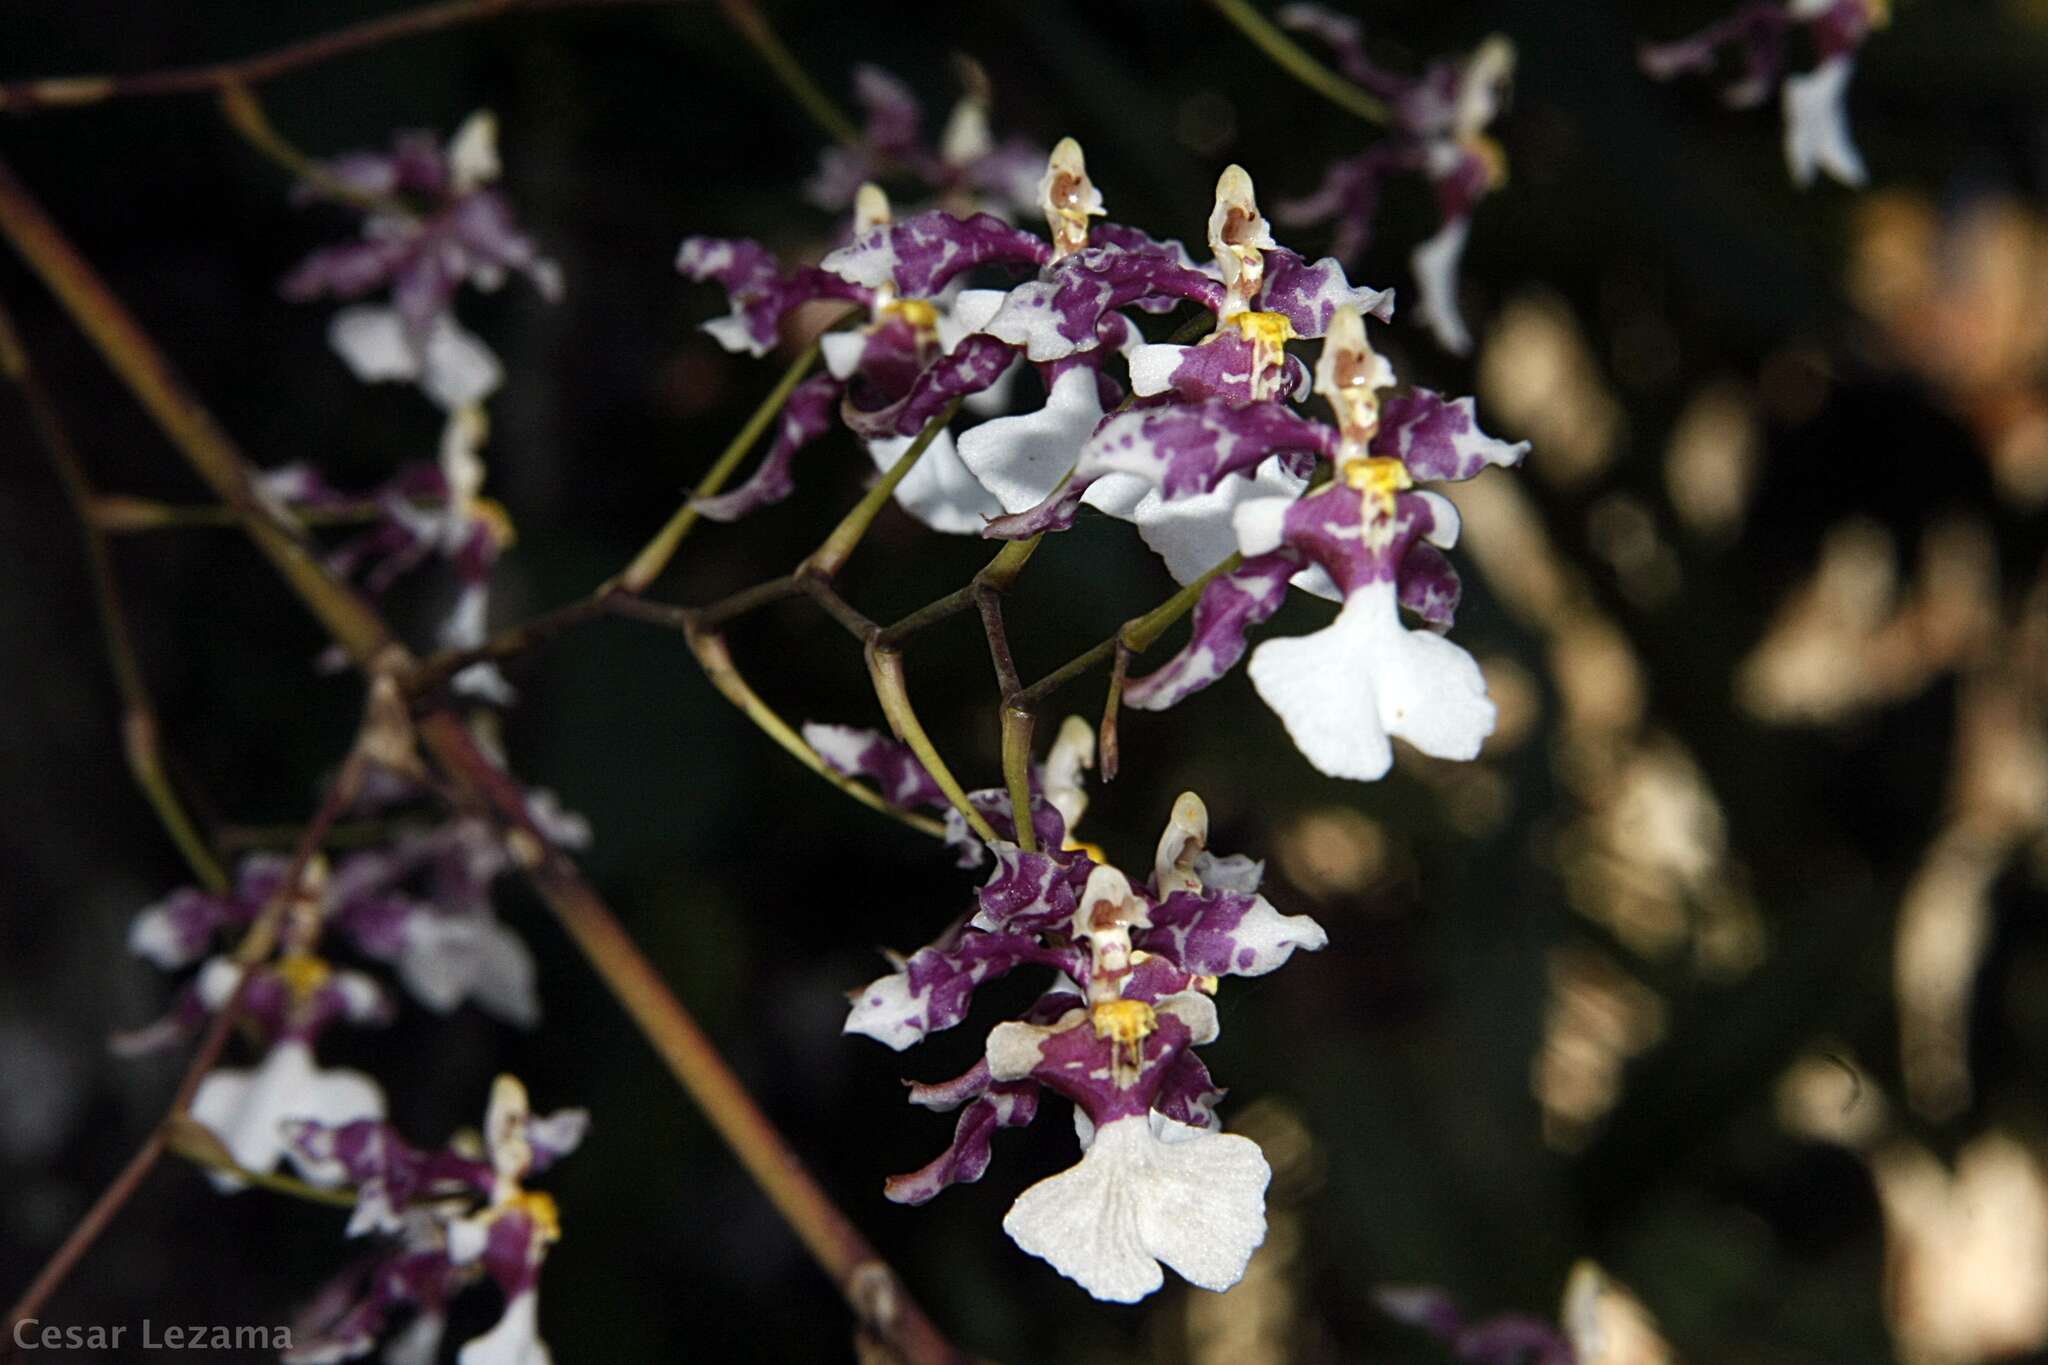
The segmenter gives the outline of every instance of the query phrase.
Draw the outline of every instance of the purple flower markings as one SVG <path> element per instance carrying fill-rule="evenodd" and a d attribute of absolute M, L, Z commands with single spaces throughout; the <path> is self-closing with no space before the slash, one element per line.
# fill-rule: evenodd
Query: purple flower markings
<path fill-rule="evenodd" d="M 1082 809 L 1078 772 L 1093 756 L 1087 725 L 1070 719 L 1038 776 L 1031 814 L 1045 851 L 1026 852 L 1006 840 L 991 846 L 995 866 L 969 917 L 856 993 L 845 1027 L 900 1051 L 967 1018 L 976 988 L 1022 967 L 1051 972 L 1048 990 L 1018 1019 L 995 1026 L 976 1065 L 951 1081 L 910 1085 L 912 1104 L 958 1115 L 952 1144 L 928 1165 L 885 1182 L 889 1199 L 916 1205 L 987 1172 L 994 1133 L 1033 1121 L 1045 1090 L 1071 1102 L 1084 1155 L 1076 1167 L 1032 1186 L 1018 1198 L 1003 1223 L 1011 1238 L 1100 1299 L 1134 1302 L 1162 1286 L 1162 1263 L 1197 1285 L 1219 1291 L 1236 1282 L 1265 1233 L 1263 1195 L 1271 1173 L 1254 1143 L 1222 1132 L 1214 1109 L 1223 1096 L 1194 1050 L 1218 1036 L 1214 996 L 1223 975 L 1261 975 L 1282 966 L 1296 949 L 1317 951 L 1327 939 L 1313 919 L 1283 915 L 1257 893 L 1261 864 L 1209 853 L 1207 809 L 1192 792 L 1181 796 L 1157 848 L 1150 881 L 1137 886 L 1096 851 L 1070 838 L 1064 812 Z M 926 796 L 889 740 L 841 730 L 832 752 L 911 800 Z M 1000 835 L 1015 832 L 1006 793 L 974 794 Z"/>
<path fill-rule="evenodd" d="M 1381 69 L 1366 56 L 1358 21 L 1310 3 L 1283 6 L 1277 17 L 1284 26 L 1313 35 L 1331 46 L 1346 76 L 1386 101 L 1390 116 L 1387 136 L 1362 153 L 1329 164 L 1320 188 L 1305 198 L 1282 202 L 1277 217 L 1289 226 L 1334 222 L 1333 253 L 1348 266 L 1356 262 L 1369 241 L 1385 178 L 1395 174 L 1423 175 L 1436 190 L 1439 229 L 1411 253 L 1411 267 L 1420 288 L 1422 317 L 1445 349 L 1462 354 L 1470 349 L 1470 336 L 1458 304 L 1458 272 L 1473 213 L 1482 197 L 1505 182 L 1506 154 L 1486 131 L 1504 104 L 1515 61 L 1513 46 L 1500 34 L 1489 38 L 1467 58 L 1432 63 L 1420 76 L 1407 76 Z"/>
<path fill-rule="evenodd" d="M 359 151 L 324 165 L 330 183 L 376 204 L 363 218 L 360 241 L 325 248 L 309 256 L 280 285 L 286 298 L 305 302 L 325 295 L 348 301 L 388 288 L 389 305 L 354 304 L 337 312 L 330 326 L 329 341 L 360 380 L 414 382 L 443 408 L 457 408 L 485 400 L 502 383 L 503 369 L 488 347 L 456 322 L 453 299 L 464 282 L 489 292 L 500 287 L 509 273 L 524 273 L 551 302 L 561 294 L 560 272 L 517 225 L 508 202 L 492 185 L 500 176 L 496 120 L 487 110 L 470 116 L 444 149 L 426 132 L 401 133 L 388 155 Z M 301 187 L 300 198 L 333 197 L 326 183 L 311 182 Z"/>
<path fill-rule="evenodd" d="M 296 1345 L 285 1360 L 310 1365 L 365 1356 L 388 1331 L 392 1315 L 410 1311 L 414 1318 L 388 1343 L 385 1360 L 434 1360 L 445 1330 L 448 1302 L 486 1275 L 497 1285 L 505 1304 L 497 1325 L 460 1348 L 458 1365 L 544 1365 L 552 1357 L 538 1333 L 538 1278 L 549 1249 L 562 1235 L 554 1199 L 523 1184 L 575 1150 L 589 1127 L 586 1112 L 566 1109 L 541 1118 L 531 1114 L 525 1087 L 507 1074 L 494 1084 L 481 1142 L 467 1134 L 443 1149 L 427 1152 L 410 1147 L 387 1123 L 369 1119 L 346 1123 L 298 1121 L 285 1125 L 288 1155 L 305 1178 L 319 1185 L 354 1187 L 357 1203 L 345 1235 L 382 1238 L 380 1249 L 326 1288 L 301 1315 Z"/>
<path fill-rule="evenodd" d="M 1871 32 L 1889 22 L 1889 0 L 1749 0 L 1724 20 L 1684 39 L 1642 46 L 1638 57 L 1645 71 L 1658 80 L 1713 69 L 1719 49 L 1732 48 L 1740 55 L 1742 75 L 1723 90 L 1724 103 L 1737 108 L 1757 107 L 1777 91 L 1782 102 L 1784 153 L 1793 182 L 1804 188 L 1823 172 L 1846 186 L 1861 187 L 1868 178 L 1850 131 L 1844 104 L 1857 53 Z M 1785 74 L 1785 50 L 1794 27 L 1808 28 L 1819 62 L 1810 72 Z"/>

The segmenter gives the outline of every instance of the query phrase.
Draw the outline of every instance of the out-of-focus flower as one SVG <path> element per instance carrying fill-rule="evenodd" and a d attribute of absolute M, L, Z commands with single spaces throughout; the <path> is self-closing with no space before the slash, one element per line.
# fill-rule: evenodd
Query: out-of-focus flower
<path fill-rule="evenodd" d="M 1006 219 L 1030 214 L 1037 205 L 1038 185 L 1046 155 L 1042 147 L 1015 135 L 997 142 L 990 128 L 991 91 L 979 66 L 964 62 L 965 88 L 934 147 L 925 142 L 922 110 L 904 82 L 879 66 L 861 63 L 853 71 L 854 94 L 866 117 L 861 142 L 854 148 L 834 147 L 822 153 L 818 172 L 806 186 L 807 195 L 822 208 L 839 211 L 853 203 L 862 184 L 911 177 L 937 196 L 938 206 L 962 218 L 984 211 Z"/>
<path fill-rule="evenodd" d="M 1889 22 L 1889 0 L 1748 0 L 1728 18 L 1684 39 L 1642 46 L 1638 57 L 1645 71 L 1660 81 L 1685 73 L 1712 71 L 1720 48 L 1736 48 L 1743 64 L 1740 77 L 1723 90 L 1723 101 L 1733 108 L 1759 107 L 1776 89 L 1782 96 L 1785 155 L 1794 183 L 1804 188 L 1821 172 L 1852 188 L 1865 184 L 1865 167 L 1849 131 L 1845 99 L 1857 52 L 1872 31 Z M 1812 71 L 1788 75 L 1785 71 L 1786 47 L 1793 29 L 1807 28 L 1819 60 Z"/>
<path fill-rule="evenodd" d="M 483 409 L 467 405 L 451 411 L 444 425 L 437 462 L 409 464 L 367 495 L 337 491 L 307 465 L 291 464 L 266 472 L 258 482 L 261 493 L 305 511 L 342 510 L 372 502 L 380 513 L 375 522 L 328 553 L 327 564 L 338 575 L 356 581 L 375 599 L 433 558 L 439 558 L 455 570 L 457 593 L 437 632 L 437 644 L 450 649 L 469 649 L 487 639 L 491 575 L 500 555 L 516 541 L 511 518 L 500 502 L 480 494 L 487 472 L 479 451 L 489 429 Z M 511 703 L 515 694 L 495 665 L 484 661 L 461 669 L 450 682 L 456 692 L 500 705 Z"/>
<path fill-rule="evenodd" d="M 518 226 L 507 200 L 493 185 L 500 175 L 496 118 L 486 110 L 471 115 L 443 149 L 428 132 L 406 132 L 395 136 L 390 154 L 357 152 L 324 164 L 325 178 L 301 185 L 300 198 L 372 203 L 362 220 L 361 241 L 317 250 L 280 285 L 288 300 L 306 301 L 325 296 L 349 301 L 389 288 L 389 305 L 355 304 L 334 315 L 329 340 L 360 380 L 415 382 L 437 403 L 451 409 L 481 402 L 502 383 L 502 367 L 487 346 L 457 323 L 451 304 L 463 283 L 492 292 L 513 272 L 525 274 L 551 302 L 561 294 L 560 271 Z"/>
<path fill-rule="evenodd" d="M 588 1127 L 587 1112 L 566 1109 L 541 1118 L 532 1115 L 523 1084 L 506 1074 L 493 1087 L 481 1142 L 466 1134 L 439 1152 L 414 1149 L 384 1122 L 305 1122 L 289 1125 L 289 1155 L 304 1176 L 315 1183 L 354 1186 L 358 1202 L 346 1234 L 389 1237 L 388 1246 L 319 1295 L 305 1314 L 289 1361 L 309 1365 L 360 1358 L 388 1332 L 392 1315 L 411 1310 L 414 1321 L 388 1345 L 385 1360 L 430 1362 L 437 1357 L 450 1299 L 486 1275 L 498 1286 L 506 1304 L 496 1325 L 459 1349 L 458 1365 L 546 1365 L 553 1357 L 538 1332 L 538 1278 L 549 1249 L 561 1236 L 558 1210 L 550 1195 L 525 1189 L 524 1183 L 576 1149 Z"/>
<path fill-rule="evenodd" d="M 1276 216 L 1290 226 L 1334 222 L 1333 253 L 1348 266 L 1356 263 L 1369 241 L 1384 181 L 1391 174 L 1419 174 L 1434 186 L 1440 215 L 1438 231 L 1414 249 L 1409 260 L 1420 290 L 1419 315 L 1445 349 L 1463 355 L 1472 344 L 1458 301 L 1459 267 L 1478 201 L 1506 181 L 1506 156 L 1487 130 L 1504 106 L 1515 66 L 1514 46 L 1502 35 L 1492 35 L 1467 57 L 1433 63 L 1418 77 L 1386 71 L 1367 58 L 1358 21 L 1315 4 L 1289 4 L 1277 13 L 1281 25 L 1316 36 L 1332 47 L 1346 76 L 1385 100 L 1390 117 L 1386 136 L 1362 153 L 1330 163 L 1320 188 L 1305 198 L 1283 202 Z"/>

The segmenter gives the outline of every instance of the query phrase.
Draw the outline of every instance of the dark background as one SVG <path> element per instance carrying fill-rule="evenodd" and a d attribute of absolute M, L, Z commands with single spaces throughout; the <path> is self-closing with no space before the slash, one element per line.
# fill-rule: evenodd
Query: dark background
<path fill-rule="evenodd" d="M 1582 587 L 1564 618 L 1614 626 L 1644 680 L 1640 732 L 1688 751 L 1725 814 L 1728 853 L 1679 899 L 1683 923 L 1706 923 L 1695 902 L 1726 893 L 1754 907 L 1759 957 L 1724 971 L 1681 946 L 1647 953 L 1568 894 L 1576 830 L 1589 807 L 1557 761 L 1564 737 L 1556 640 L 1514 606 L 1518 576 L 1544 566 L 1459 557 L 1468 588 L 1456 638 L 1483 659 L 1519 661 L 1533 732 L 1483 761 L 1483 781 L 1404 755 L 1378 785 L 1322 780 L 1238 674 L 1164 716 L 1128 716 L 1123 775 L 1097 790 L 1084 832 L 1133 866 L 1146 858 L 1176 791 L 1211 804 L 1217 846 L 1273 858 L 1272 899 L 1316 915 L 1332 945 L 1274 976 L 1225 986 L 1215 1047 L 1228 1121 L 1298 1133 L 1275 1189 L 1280 1328 L 1242 1359 L 1440 1359 L 1372 1306 L 1380 1282 L 1441 1283 L 1478 1309 L 1552 1312 L 1575 1258 L 1592 1255 L 1645 1301 L 1690 1360 L 1858 1363 L 1892 1358 L 1882 1299 L 1885 1219 L 1858 1156 L 1785 1132 L 1773 1087 L 1815 1045 L 1897 1097 L 1893 918 L 1908 880 L 1945 816 L 1960 685 L 1941 667 L 1903 694 L 1824 727 L 1767 724 L 1737 703 L 1735 677 L 1832 527 L 1860 514 L 1886 529 L 1910 578 L 1927 528 L 1959 509 L 1996 537 L 1999 618 L 2010 622 L 2040 566 L 2040 522 L 1999 489 L 1969 413 L 1856 304 L 1849 264 L 1861 238 L 1858 197 L 1788 183 L 1774 109 L 1734 114 L 1700 80 L 1658 88 L 1631 61 L 1637 36 L 1674 36 L 1720 9 L 1585 1 L 1372 5 L 1368 29 L 1390 64 L 1467 48 L 1491 30 L 1521 53 L 1513 107 L 1498 126 L 1513 179 L 1479 210 L 1467 259 L 1467 310 L 1484 347 L 1493 323 L 1532 288 L 1581 336 L 1595 386 L 1619 416 L 1600 461 L 1548 472 L 1540 435 L 1448 355 L 1397 322 L 1388 345 L 1404 378 L 1480 397 L 1497 434 L 1540 437 L 1514 480 Z M 592 819 L 584 865 L 825 1184 L 944 1326 L 971 1349 L 1008 1360 L 1208 1359 L 1212 1311 L 1177 1282 L 1136 1310 L 1093 1302 L 1010 1244 L 998 1228 L 1029 1181 L 1072 1162 L 1064 1105 L 999 1140 L 983 1183 L 905 1211 L 879 1195 L 946 1142 L 951 1122 L 902 1105 L 898 1078 L 961 1070 L 994 1010 L 903 1058 L 839 1033 L 842 996 L 948 921 L 973 883 L 919 837 L 847 803 L 750 730 L 703 682 L 679 639 L 629 622 L 587 628 L 511 671 L 523 695 L 504 724 L 515 769 Z M 510 373 L 493 410 L 490 475 L 522 533 L 499 573 L 496 619 L 510 621 L 589 590 L 658 526 L 777 374 L 694 330 L 718 299 L 669 263 L 687 232 L 816 251 L 832 227 L 798 189 L 822 143 L 707 5 L 515 16 L 352 56 L 264 88 L 273 121 L 315 155 L 380 145 L 398 127 L 450 129 L 473 107 L 499 111 L 508 189 L 568 292 L 558 306 L 518 285 L 459 305 Z M 11 1298 L 161 1112 L 180 1064 L 105 1055 L 108 1032 L 154 1018 L 170 987 L 123 950 L 131 913 L 182 880 L 182 869 L 127 779 L 76 531 L 16 400 L 0 395 L 0 1291 Z M 392 1036 L 335 1032 L 328 1060 L 375 1067 L 395 1117 L 425 1143 L 479 1117 L 491 1074 L 516 1069 L 542 1108 L 579 1103 L 595 1113 L 585 1149 L 547 1181 L 566 1213 L 544 1292 L 544 1329 L 561 1360 L 846 1359 L 848 1324 L 829 1288 L 543 911 L 509 881 L 499 903 L 542 959 L 543 1028 L 532 1034 L 409 1007 Z M 283 303 L 275 281 L 309 249 L 349 230 L 342 215 L 292 207 L 275 168 L 227 130 L 203 96 L 0 117 L 0 148 L 258 463 L 310 459 L 345 487 L 432 456 L 439 418 L 415 392 L 361 387 L 324 347 L 327 308 Z M 996 131 L 1082 139 L 1113 218 L 1196 241 L 1217 170 L 1242 161 L 1270 202 L 1370 133 L 1292 83 L 1204 5 L 1131 2 L 957 7 L 773 3 L 767 7 L 807 67 L 838 97 L 852 62 L 872 60 L 911 83 L 936 129 L 956 92 L 949 55 L 972 54 L 996 85 Z M 211 821 L 301 820 L 349 737 L 359 689 L 314 673 L 321 639 L 263 563 L 228 531 L 133 536 L 117 548 L 168 747 Z M 1871 44 L 1850 97 L 1875 185 L 1942 222 L 1992 198 L 2030 216 L 2044 170 L 2041 74 L 2048 70 L 2041 6 L 1971 1 L 1905 3 Z M 339 1216 L 252 1192 L 228 1201 L 172 1166 L 154 1176 L 44 1313 L 47 1321 L 276 1323 L 350 1254 Z M 246 54 L 384 9 L 319 6 L 0 3 L 4 76 L 124 71 Z M 1896 1105 L 1900 1133 L 1945 1157 L 1994 1128 L 2033 1138 L 2043 1121 L 2042 894 L 2022 855 L 1996 884 L 1991 954 L 1977 979 L 1974 1099 L 1932 1123 Z M 1561 951 L 1600 962 L 1660 1003 L 1661 1031 L 1574 1140 L 1551 1143 L 1532 1083 Z M 11 256 L 0 282 L 101 488 L 179 501 L 204 495 L 42 289 Z M 1089 521 L 1046 544 L 1007 615 L 1027 673 L 1043 671 L 1172 589 L 1150 555 L 1117 523 Z M 865 462 L 842 435 L 808 457 L 799 495 L 737 528 L 700 527 L 660 591 L 696 602 L 785 570 L 861 486 Z M 1761 443 L 1756 489 L 1739 527 L 1701 534 L 1674 513 L 1663 469 L 1674 422 L 1707 384 L 1745 393 Z M 736 632 L 737 655 L 790 717 L 878 724 L 855 649 L 800 602 Z M 992 688 L 979 633 L 965 620 L 918 640 L 911 681 L 927 723 L 970 786 L 997 780 Z M 933 535 L 892 510 L 844 580 L 869 615 L 887 619 L 965 580 L 986 549 Z M 1428 197 L 1399 187 L 1358 274 L 1412 296 L 1407 247 L 1431 229 Z M 1643 514 L 1661 548 L 1650 562 L 1605 551 L 1601 508 Z M 1313 629 L 1320 609 L 1298 602 L 1278 630 Z M 1059 699 L 1091 715 L 1100 681 Z"/>

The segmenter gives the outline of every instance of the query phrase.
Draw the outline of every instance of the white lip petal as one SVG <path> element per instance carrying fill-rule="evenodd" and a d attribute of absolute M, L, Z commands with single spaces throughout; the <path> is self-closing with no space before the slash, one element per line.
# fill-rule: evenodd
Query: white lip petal
<path fill-rule="evenodd" d="M 1392 764 L 1391 736 L 1398 735 L 1433 757 L 1472 759 L 1493 727 L 1496 713 L 1476 662 L 1462 648 L 1427 631 L 1410 631 L 1400 624 L 1393 583 L 1381 581 L 1353 593 L 1331 626 L 1304 637 L 1268 640 L 1253 652 L 1248 669 L 1257 690 L 1284 722 L 1292 739 L 1315 767 L 1332 776 L 1370 781 L 1383 777 Z"/>
<path fill-rule="evenodd" d="M 1079 1164 L 1024 1191 L 1004 1220 L 1005 1231 L 1025 1250 L 1044 1259 L 1099 1300 L 1134 1303 L 1163 1285 L 1162 1262 L 1199 1287 L 1220 1291 L 1237 1282 L 1265 1235 L 1264 1194 L 1271 1172 L 1256 1144 L 1240 1136 L 1200 1132 L 1159 1137 L 1145 1116 L 1131 1116 L 1099 1127 Z"/>
<path fill-rule="evenodd" d="M 371 1078 L 353 1070 L 319 1070 L 305 1041 L 287 1038 L 275 1044 L 259 1066 L 251 1070 L 217 1070 L 207 1075 L 193 1098 L 190 1115 L 214 1133 L 242 1168 L 258 1172 L 272 1171 L 286 1148 L 282 1125 L 287 1120 L 308 1120 L 329 1126 L 385 1116 L 383 1093 Z M 235 1178 L 215 1173 L 213 1182 L 224 1191 L 243 1188 Z"/>
<path fill-rule="evenodd" d="M 1445 350 L 1462 355 L 1471 349 L 1471 338 L 1461 314 L 1458 298 L 1458 271 L 1469 230 L 1469 217 L 1454 218 L 1412 252 L 1410 265 L 1417 279 L 1420 297 L 1418 311 Z"/>

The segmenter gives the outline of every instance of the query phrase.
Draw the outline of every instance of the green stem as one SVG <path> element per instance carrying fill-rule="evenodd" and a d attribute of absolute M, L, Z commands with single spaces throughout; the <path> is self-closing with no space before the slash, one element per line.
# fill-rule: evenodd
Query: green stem
<path fill-rule="evenodd" d="M 922 457 L 941 431 L 948 427 L 958 412 L 962 400 L 954 399 L 928 421 L 911 444 L 884 475 L 846 516 L 798 571 L 811 572 L 830 580 L 852 554 L 900 483 Z"/>
<path fill-rule="evenodd" d="M 820 357 L 822 337 L 813 340 L 795 359 L 722 452 L 685 502 L 610 585 L 628 592 L 642 592 L 656 581 L 700 516 L 695 503 L 718 492 L 779 413 L 793 391 Z M 860 310 L 850 310 L 826 330 L 834 330 L 860 315 Z"/>
<path fill-rule="evenodd" d="M 1369 122 L 1384 125 L 1391 119 L 1385 102 L 1323 65 L 1266 17 L 1248 0 L 1209 0 L 1213 6 L 1291 76 L 1337 106 Z"/>
<path fill-rule="evenodd" d="M 971 829 L 986 842 L 998 843 L 998 835 L 968 799 L 965 790 L 951 772 L 921 724 L 910 701 L 900 653 L 896 650 L 871 646 L 865 652 L 874 691 L 894 734 L 906 743 Z"/>
<path fill-rule="evenodd" d="M 864 145 L 862 134 L 852 121 L 810 76 L 787 48 L 753 0 L 720 0 L 720 7 L 729 22 L 754 49 L 792 97 L 823 132 L 845 147 L 859 149 Z"/>

